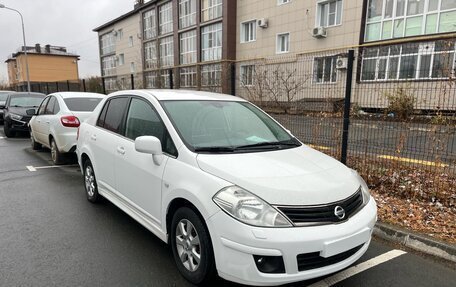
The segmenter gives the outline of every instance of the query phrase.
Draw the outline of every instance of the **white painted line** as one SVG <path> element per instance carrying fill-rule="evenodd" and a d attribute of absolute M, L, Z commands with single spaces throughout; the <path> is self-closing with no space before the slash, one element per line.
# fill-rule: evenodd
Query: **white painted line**
<path fill-rule="evenodd" d="M 7 137 L 0 136 L 0 139 L 5 139 Z"/>
<path fill-rule="evenodd" d="M 37 170 L 32 166 L 26 166 L 26 167 L 30 172 L 34 172 Z"/>
<path fill-rule="evenodd" d="M 406 253 L 405 251 L 399 250 L 392 250 L 388 252 L 354 266 L 327 278 L 323 279 L 323 280 L 308 286 L 309 287 L 329 287 L 346 279 L 373 267 L 393 259 Z"/>
<path fill-rule="evenodd" d="M 38 167 L 30 166 L 26 166 L 26 167 L 30 172 L 34 172 L 40 169 L 47 169 L 56 168 L 71 167 L 75 167 L 79 166 L 75 164 L 73 165 L 64 165 L 58 166 L 54 165 L 50 166 L 42 166 Z"/>

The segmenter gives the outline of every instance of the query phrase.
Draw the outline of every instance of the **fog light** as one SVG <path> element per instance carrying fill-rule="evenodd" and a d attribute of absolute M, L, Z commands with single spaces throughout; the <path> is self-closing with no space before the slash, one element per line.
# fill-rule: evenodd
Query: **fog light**
<path fill-rule="evenodd" d="M 262 256 L 254 255 L 254 260 L 257 267 L 260 272 L 265 273 L 275 274 L 280 273 L 285 273 L 284 261 L 283 260 L 282 256 Z"/>

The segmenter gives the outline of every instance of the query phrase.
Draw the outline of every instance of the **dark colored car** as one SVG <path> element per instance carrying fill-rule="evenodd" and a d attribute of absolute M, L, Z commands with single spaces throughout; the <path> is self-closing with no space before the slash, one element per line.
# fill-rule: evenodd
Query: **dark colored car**
<path fill-rule="evenodd" d="M 6 100 L 9 94 L 14 93 L 13 91 L 2 91 L 4 90 L 0 91 L 0 124 L 4 123 L 3 122 L 3 110 L 5 106 Z"/>
<path fill-rule="evenodd" d="M 22 92 L 8 95 L 3 112 L 4 112 L 4 132 L 7 137 L 14 137 L 17 131 L 29 131 L 28 124 L 33 115 L 40 104 L 45 97 L 45 95 L 40 93 L 30 93 Z"/>

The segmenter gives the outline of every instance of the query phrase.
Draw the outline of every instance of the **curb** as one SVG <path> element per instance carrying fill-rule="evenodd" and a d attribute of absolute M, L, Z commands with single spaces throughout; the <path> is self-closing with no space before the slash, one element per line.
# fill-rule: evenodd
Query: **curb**
<path fill-rule="evenodd" d="M 377 222 L 374 228 L 374 232 L 373 232 L 375 236 L 389 241 L 393 241 L 415 250 L 444 259 L 451 261 L 456 263 L 456 245 L 445 243 L 426 236 L 410 232 L 410 231 L 393 226 L 388 224 L 382 223 Z"/>

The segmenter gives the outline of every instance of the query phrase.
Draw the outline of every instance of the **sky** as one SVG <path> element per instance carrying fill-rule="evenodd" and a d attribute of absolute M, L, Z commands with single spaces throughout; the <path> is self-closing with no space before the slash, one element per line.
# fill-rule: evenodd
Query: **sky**
<path fill-rule="evenodd" d="M 1 4 L 20 11 L 24 18 L 27 46 L 33 46 L 39 42 L 42 46 L 47 44 L 67 47 L 68 51 L 80 55 L 79 68 L 79 78 L 100 74 L 97 34 L 93 29 L 133 9 L 134 0 L 0 0 Z M 22 45 L 22 32 L 20 18 L 16 12 L 0 8 L 0 83 L 7 82 L 7 71 L 5 61 L 11 53 L 16 52 Z"/>

